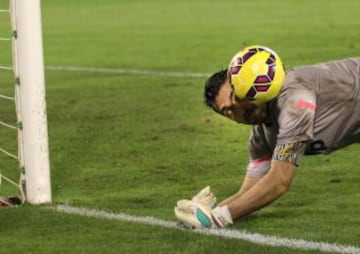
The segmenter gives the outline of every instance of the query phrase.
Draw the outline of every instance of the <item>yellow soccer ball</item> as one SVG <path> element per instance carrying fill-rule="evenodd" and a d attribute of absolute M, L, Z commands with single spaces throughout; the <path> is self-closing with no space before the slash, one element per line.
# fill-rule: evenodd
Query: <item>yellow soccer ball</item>
<path fill-rule="evenodd" d="M 276 97 L 279 93 L 285 80 L 285 76 L 286 76 L 283 64 L 279 56 L 274 51 L 267 47 L 254 45 L 247 47 L 238 52 L 232 59 L 228 68 L 229 82 L 233 85 L 235 94 L 238 98 L 250 101 L 256 104 L 260 104 L 268 101 Z"/>

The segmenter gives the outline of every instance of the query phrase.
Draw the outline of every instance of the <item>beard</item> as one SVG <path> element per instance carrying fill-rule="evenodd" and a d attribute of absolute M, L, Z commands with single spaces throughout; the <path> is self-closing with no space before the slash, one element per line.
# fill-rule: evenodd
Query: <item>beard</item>
<path fill-rule="evenodd" d="M 245 111 L 244 116 L 244 120 L 246 124 L 260 124 L 264 122 L 266 118 L 266 112 L 265 107 L 261 107 L 257 106 L 256 107 L 249 110 Z"/>
<path fill-rule="evenodd" d="M 234 114 L 236 117 L 232 120 L 234 120 L 239 123 L 253 125 L 264 123 L 267 117 L 266 110 L 266 105 L 264 104 L 257 105 L 255 104 L 249 103 L 245 106 L 244 104 L 242 107 L 236 107 L 232 110 L 234 110 Z"/>

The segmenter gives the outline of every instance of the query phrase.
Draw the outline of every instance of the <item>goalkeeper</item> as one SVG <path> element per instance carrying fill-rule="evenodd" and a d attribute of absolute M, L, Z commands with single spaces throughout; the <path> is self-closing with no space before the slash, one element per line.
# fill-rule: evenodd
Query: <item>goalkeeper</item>
<path fill-rule="evenodd" d="M 352 58 L 342 60 L 332 61 L 309 66 L 302 66 L 291 69 L 286 72 L 286 77 L 275 97 L 262 103 L 254 103 L 254 99 L 249 94 L 249 88 L 244 89 L 231 82 L 233 69 L 222 70 L 214 74 L 205 82 L 205 104 L 216 112 L 231 120 L 244 124 L 249 124 L 253 126 L 248 142 L 249 156 L 249 162 L 243 182 L 238 192 L 226 199 L 216 206 L 216 199 L 208 187 L 203 190 L 191 200 L 180 200 L 175 207 L 175 215 L 182 224 L 190 228 L 210 228 L 225 227 L 233 223 L 235 219 L 251 213 L 273 202 L 288 191 L 303 155 L 318 154 L 327 154 L 353 143 L 360 143 L 360 58 Z M 251 68 L 244 63 L 241 69 Z"/>

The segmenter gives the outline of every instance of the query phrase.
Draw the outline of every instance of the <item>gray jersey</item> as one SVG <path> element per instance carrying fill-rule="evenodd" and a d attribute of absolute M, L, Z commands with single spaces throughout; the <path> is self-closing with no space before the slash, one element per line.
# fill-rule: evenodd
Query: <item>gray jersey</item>
<path fill-rule="evenodd" d="M 307 142 L 306 154 L 327 153 L 352 143 L 360 142 L 360 58 L 352 58 L 307 66 L 297 67 L 288 71 L 284 85 L 277 99 L 268 103 L 268 113 L 269 119 L 266 124 L 257 125 L 253 127 L 249 142 L 250 158 L 252 162 L 263 162 L 267 158 L 272 157 L 276 146 L 303 142 Z"/>

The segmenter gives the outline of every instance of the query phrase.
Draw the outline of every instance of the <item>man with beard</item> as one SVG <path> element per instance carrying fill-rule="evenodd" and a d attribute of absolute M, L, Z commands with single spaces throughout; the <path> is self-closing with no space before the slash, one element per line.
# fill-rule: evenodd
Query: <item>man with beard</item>
<path fill-rule="evenodd" d="M 248 144 L 250 159 L 243 182 L 238 192 L 216 205 L 216 199 L 208 187 L 204 189 L 191 200 L 180 200 L 175 207 L 175 215 L 182 225 L 188 228 L 210 228 L 225 227 L 233 223 L 235 219 L 251 213 L 273 202 L 288 191 L 303 155 L 314 154 L 328 154 L 335 150 L 360 141 L 360 58 L 352 58 L 293 68 L 284 73 L 284 79 L 280 80 L 277 91 L 259 102 L 253 89 L 254 81 L 249 86 L 244 78 L 237 79 L 239 70 L 244 72 L 260 70 L 270 63 L 274 63 L 274 58 L 279 59 L 275 52 L 265 47 L 252 46 L 237 54 L 240 58 L 235 57 L 229 67 L 214 74 L 206 81 L 204 94 L 206 105 L 216 112 L 238 123 L 253 125 Z M 263 53 L 268 52 L 263 62 L 255 59 L 259 53 Z M 281 61 L 281 66 L 273 64 L 274 70 L 282 67 Z M 250 66 L 245 64 L 254 59 Z M 257 53 L 248 54 L 252 50 Z"/>

